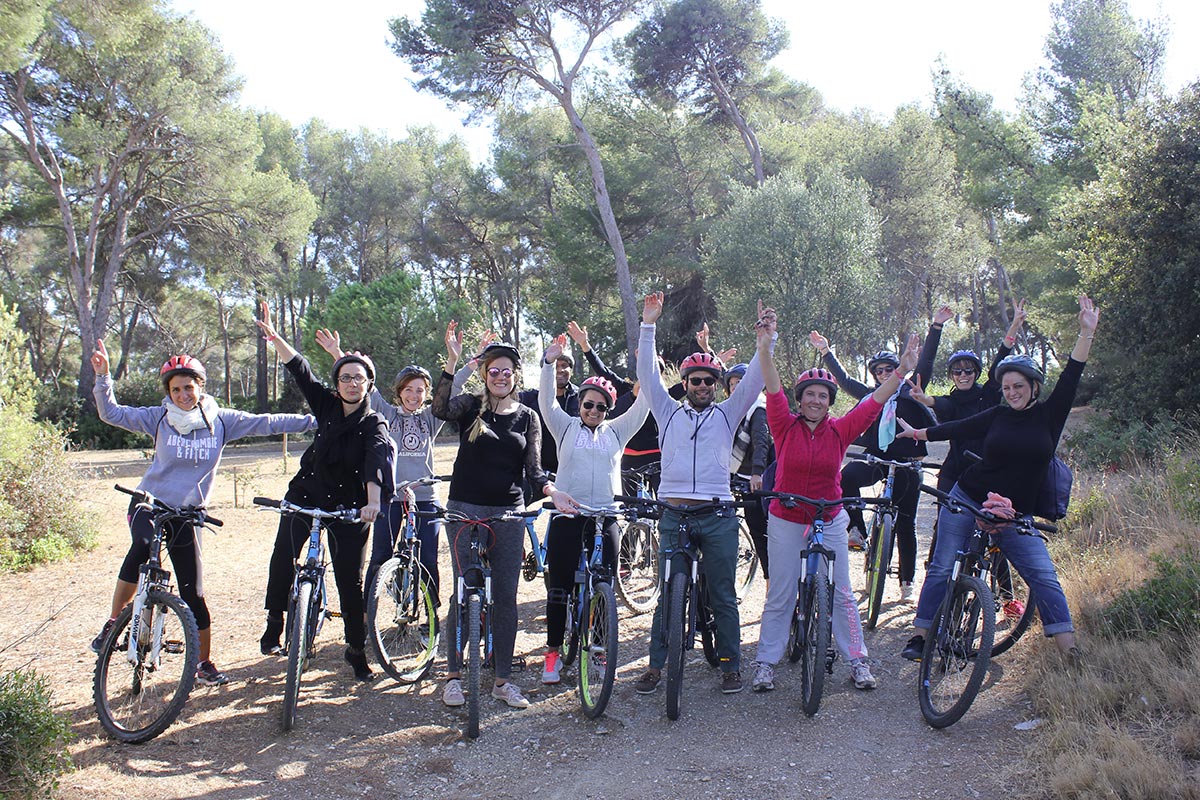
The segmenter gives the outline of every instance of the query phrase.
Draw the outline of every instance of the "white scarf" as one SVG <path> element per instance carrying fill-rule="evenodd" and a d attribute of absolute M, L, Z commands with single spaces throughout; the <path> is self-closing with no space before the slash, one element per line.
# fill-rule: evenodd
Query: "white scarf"
<path fill-rule="evenodd" d="M 164 399 L 163 404 L 166 410 L 168 424 L 183 435 L 205 428 L 211 432 L 213 428 L 213 423 L 219 411 L 216 401 L 210 395 L 202 394 L 198 403 L 191 411 L 184 411 L 168 398 Z"/>

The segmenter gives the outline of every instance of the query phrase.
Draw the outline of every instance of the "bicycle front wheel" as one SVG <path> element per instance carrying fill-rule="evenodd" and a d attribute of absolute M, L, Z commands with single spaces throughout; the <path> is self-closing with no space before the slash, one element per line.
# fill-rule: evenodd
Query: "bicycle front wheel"
<path fill-rule="evenodd" d="M 958 721 L 969 708 L 977 694 L 987 671 L 993 644 L 995 617 L 990 589 L 983 581 L 973 575 L 960 575 L 936 613 L 927 636 L 919 671 L 918 691 L 921 711 L 929 725 L 935 728 L 944 728 Z"/>
<path fill-rule="evenodd" d="M 481 630 L 482 602 L 481 597 L 475 590 L 467 596 L 466 611 L 467 651 L 466 663 L 467 669 L 467 693 L 468 718 L 466 734 L 471 739 L 479 737 L 480 690 L 482 662 L 480 634 Z"/>
<path fill-rule="evenodd" d="M 407 559 L 392 558 L 381 566 L 367 604 L 368 634 L 379 662 L 387 674 L 401 683 L 411 684 L 423 678 L 429 671 L 437 651 L 438 635 L 436 600 L 432 593 L 430 577 L 424 567 Z"/>
<path fill-rule="evenodd" d="M 802 651 L 802 702 L 805 715 L 812 716 L 817 713 L 821 700 L 826 669 L 826 659 L 830 640 L 833 597 L 833 586 L 819 575 L 809 575 L 802 591 L 805 598 L 804 609 L 804 645 Z"/>
<path fill-rule="evenodd" d="M 1036 603 L 1033 591 L 1002 553 L 996 552 L 993 558 L 989 575 L 989 587 L 992 591 L 995 610 L 995 640 L 991 653 L 992 658 L 998 656 L 1009 650 L 1029 628 L 1036 614 Z"/>
<path fill-rule="evenodd" d="M 180 598 L 165 592 L 150 591 L 136 626 L 132 624 L 132 603 L 123 610 L 103 641 L 94 674 L 94 702 L 101 725 L 108 734 L 122 742 L 143 743 L 162 733 L 176 718 L 182 709 L 194 685 L 199 652 L 199 636 L 193 612 Z M 135 642 L 132 655 L 129 648 L 131 635 Z"/>
<path fill-rule="evenodd" d="M 679 718 L 682 689 L 685 646 L 685 638 L 687 634 L 687 608 L 689 597 L 690 579 L 683 573 L 677 573 L 671 576 L 669 586 L 666 624 L 667 628 L 666 705 L 668 719 L 674 720 Z"/>
<path fill-rule="evenodd" d="M 288 650 L 288 660 L 281 716 L 282 727 L 285 732 L 291 730 L 295 723 L 301 677 L 307 665 L 309 642 L 308 634 L 316 585 L 306 579 L 299 584 L 297 595 L 289 615 Z"/>
<path fill-rule="evenodd" d="M 878 514 L 871 529 L 871 543 L 867 561 L 868 566 L 867 585 L 867 617 L 866 626 L 868 630 L 873 630 L 876 626 L 883 601 L 892 551 L 894 534 L 892 516 L 888 514 Z"/>
<path fill-rule="evenodd" d="M 756 577 L 758 566 L 758 558 L 748 525 L 744 519 L 739 517 L 738 547 L 735 582 L 736 596 L 739 602 L 747 595 Z"/>
<path fill-rule="evenodd" d="M 657 603 L 660 591 L 659 582 L 659 542 L 656 528 L 643 521 L 635 521 L 625 526 L 620 535 L 617 550 L 617 575 L 616 590 L 624 604 L 633 612 L 639 614 L 653 610 Z"/>
<path fill-rule="evenodd" d="M 595 718 L 602 714 L 611 696 L 618 662 L 618 619 L 615 594 L 611 585 L 604 580 L 595 584 L 590 600 L 586 622 L 581 632 L 579 687 L 581 703 L 585 714 L 590 718 Z"/>

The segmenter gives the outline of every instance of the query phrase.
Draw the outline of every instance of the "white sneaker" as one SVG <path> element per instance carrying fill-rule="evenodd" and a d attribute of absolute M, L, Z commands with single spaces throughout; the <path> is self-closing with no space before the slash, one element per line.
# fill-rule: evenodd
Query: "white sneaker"
<path fill-rule="evenodd" d="M 528 700 L 522 695 L 518 686 L 514 683 L 510 681 L 503 684 L 494 686 L 491 693 L 493 698 L 503 701 L 511 708 L 522 709 L 528 708 L 530 704 Z"/>
<path fill-rule="evenodd" d="M 900 585 L 900 598 L 902 602 L 910 603 L 914 601 L 914 590 L 912 582 L 902 582 Z"/>
<path fill-rule="evenodd" d="M 754 662 L 755 672 L 751 687 L 753 692 L 765 692 L 775 689 L 773 681 L 775 672 L 771 664 L 760 662 Z"/>
<path fill-rule="evenodd" d="M 443 688 L 442 701 L 446 706 L 453 707 L 459 707 L 465 705 L 466 700 L 460 679 L 449 679 Z"/>
<path fill-rule="evenodd" d="M 544 667 L 542 675 L 542 684 L 552 685 L 560 683 L 561 678 L 562 660 L 557 650 L 548 650 L 545 657 Z"/>
<path fill-rule="evenodd" d="M 862 690 L 874 689 L 877 684 L 876 678 L 872 674 L 865 660 L 862 660 L 852 663 L 853 679 L 856 688 Z"/>

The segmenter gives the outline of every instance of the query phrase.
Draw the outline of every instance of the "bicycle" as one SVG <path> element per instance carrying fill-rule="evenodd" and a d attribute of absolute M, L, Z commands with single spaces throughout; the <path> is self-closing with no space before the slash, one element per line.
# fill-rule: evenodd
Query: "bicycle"
<path fill-rule="evenodd" d="M 814 499 L 796 494 L 777 492 L 759 492 L 757 497 L 778 499 L 784 507 L 793 508 L 802 503 L 813 508 L 815 512 L 806 546 L 801 552 L 801 571 L 797 586 L 797 600 L 793 613 L 786 652 L 791 663 L 800 662 L 802 675 L 802 706 L 807 717 L 815 715 L 820 707 L 825 676 L 832 673 L 837 654 L 831 643 L 835 585 L 833 563 L 837 554 L 823 544 L 823 530 L 828 521 L 824 519 L 827 510 L 840 505 L 843 509 L 863 511 L 868 505 L 879 505 L 890 502 L 882 498 L 848 497 L 830 500 Z"/>
<path fill-rule="evenodd" d="M 708 597 L 707 584 L 701 551 L 691 536 L 692 518 L 713 513 L 722 518 L 734 517 L 738 508 L 748 504 L 741 501 L 724 501 L 717 499 L 695 505 L 681 506 L 654 499 L 618 495 L 613 499 L 623 503 L 639 517 L 660 517 L 663 511 L 673 511 L 680 516 L 678 546 L 661 550 L 662 585 L 668 587 L 662 620 L 667 632 L 666 691 L 666 707 L 668 719 L 675 720 L 680 716 L 684 659 L 684 651 L 693 649 L 699 631 L 705 658 L 715 668 L 720 662 L 716 649 L 716 621 Z M 684 562 L 681 570 L 672 572 L 672 564 L 677 560 Z"/>
<path fill-rule="evenodd" d="M 995 654 L 994 639 L 997 615 L 1002 612 L 985 577 L 992 570 L 992 551 L 989 534 L 981 528 L 981 523 L 999 524 L 1015 528 L 1018 533 L 1046 538 L 1041 532 L 1056 532 L 1056 526 L 1039 523 L 1028 517 L 1020 517 L 1010 520 L 1001 518 L 968 501 L 957 499 L 935 488 L 922 485 L 921 490 L 934 496 L 939 504 L 952 513 L 971 513 L 978 523 L 957 556 L 949 578 L 946 594 L 934 615 L 925 642 L 919 670 L 918 693 L 922 714 L 931 727 L 944 728 L 957 722 L 970 707 L 978 693 L 991 659 Z"/>
<path fill-rule="evenodd" d="M 93 699 L 101 726 L 112 737 L 127 744 L 141 744 L 159 735 L 174 722 L 187 700 L 194 685 L 199 655 L 199 633 L 192 609 L 170 590 L 171 572 L 162 567 L 161 552 L 166 524 L 178 520 L 193 526 L 222 526 L 222 522 L 196 506 L 172 507 L 147 492 L 116 485 L 114 489 L 138 499 L 138 507 L 150 512 L 153 529 L 147 561 L 140 567 L 136 591 L 131 603 L 123 609 L 102 640 L 94 674 Z"/>
<path fill-rule="evenodd" d="M 577 515 L 591 520 L 593 531 L 593 544 L 590 553 L 585 549 L 581 552 L 572 589 L 559 599 L 567 605 L 564 664 L 570 666 L 580 655 L 579 690 L 581 703 L 586 717 L 595 718 L 602 714 L 611 696 L 618 662 L 618 618 L 612 572 L 604 562 L 605 520 L 621 515 L 621 509 L 610 507 L 599 508 L 578 504 Z M 553 510 L 553 503 L 548 503 L 542 507 Z"/>
<path fill-rule="evenodd" d="M 520 511 L 510 512 L 482 519 L 475 519 L 451 510 L 439 509 L 433 517 L 461 525 L 451 544 L 451 553 L 456 562 L 458 578 L 455 589 L 456 636 L 454 646 L 460 658 L 459 663 L 466 666 L 467 680 L 466 690 L 468 717 L 465 735 L 473 739 L 479 736 L 479 709 L 481 670 L 484 664 L 492 663 L 493 658 L 491 569 L 486 556 L 489 543 L 481 542 L 480 531 L 485 530 L 494 539 L 490 524 L 502 521 L 522 521 L 536 518 L 541 510 Z M 468 528 L 470 537 L 467 564 L 457 564 L 457 537 Z"/>
<path fill-rule="evenodd" d="M 531 581 L 540 576 L 544 576 L 546 565 L 546 547 L 544 539 L 539 537 L 534 525 L 541 514 L 541 508 L 533 510 L 533 515 L 525 518 L 524 526 L 528 544 L 522 561 L 522 576 L 524 580 Z"/>
<path fill-rule="evenodd" d="M 615 588 L 622 602 L 634 613 L 641 614 L 654 609 L 659 597 L 659 542 L 657 529 L 654 518 L 634 518 L 622 526 L 617 545 L 617 571 Z M 636 497 L 640 499 L 653 499 L 654 495 L 648 478 L 661 470 L 661 462 L 653 462 L 642 467 L 622 471 L 623 477 L 639 480 Z"/>
<path fill-rule="evenodd" d="M 735 591 L 739 603 L 745 598 L 755 580 L 759 563 L 757 551 L 744 514 L 739 516 L 739 534 L 737 564 L 735 582 Z M 753 494 L 748 480 L 734 475 L 731 481 L 731 489 L 735 499 L 748 505 Z"/>
<path fill-rule="evenodd" d="M 878 499 L 884 501 L 876 505 L 867 528 L 868 541 L 864 562 L 867 608 L 865 628 L 871 631 L 876 627 L 889 574 L 895 574 L 890 566 L 895 546 L 895 523 L 899 510 L 893 499 L 896 469 L 907 469 L 913 471 L 916 479 L 921 480 L 920 470 L 927 468 L 940 468 L 939 464 L 929 464 L 919 461 L 895 461 L 879 458 L 869 453 L 851 453 L 846 457 L 886 469 L 884 488 Z"/>
<path fill-rule="evenodd" d="M 341 616 L 328 610 L 325 577 L 327 562 L 325 545 L 321 533 L 329 522 L 358 523 L 359 509 L 345 509 L 331 512 L 315 508 L 304 508 L 285 500 L 255 497 L 252 503 L 281 514 L 306 517 L 311 520 L 308 548 L 303 560 L 297 559 L 293 584 L 289 597 L 285 648 L 288 657 L 281 720 L 284 732 L 291 730 L 295 725 L 301 677 L 314 653 L 315 640 L 326 618 Z"/>
<path fill-rule="evenodd" d="M 437 478 L 423 478 L 400 484 L 395 492 L 403 501 L 404 521 L 396 538 L 393 556 L 380 566 L 366 605 L 368 636 L 380 664 L 387 674 L 399 682 L 409 684 L 422 680 L 431 668 L 437 651 L 440 631 L 437 613 L 438 600 L 433 590 L 433 579 L 421 562 L 421 542 L 417 537 L 418 517 L 429 516 L 417 511 L 414 487 L 435 485 Z"/>

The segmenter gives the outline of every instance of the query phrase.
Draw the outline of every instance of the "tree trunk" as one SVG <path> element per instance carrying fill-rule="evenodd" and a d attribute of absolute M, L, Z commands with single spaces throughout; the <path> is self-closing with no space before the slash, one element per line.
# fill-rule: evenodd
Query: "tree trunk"
<path fill-rule="evenodd" d="M 744 145 L 750 157 L 754 174 L 756 187 L 761 187 L 765 180 L 761 147 L 754 131 L 745 119 L 721 77 L 713 66 L 709 65 L 707 70 L 711 84 L 720 106 L 729 117 L 741 136 Z"/>
<path fill-rule="evenodd" d="M 268 376 L 267 345 L 262 335 L 256 337 L 256 412 L 261 413 L 266 413 L 268 409 Z M 256 293 L 255 306 L 257 319 L 262 320 L 261 307 L 265 297 L 260 287 L 256 287 Z"/>
<path fill-rule="evenodd" d="M 114 380 L 120 380 L 126 376 L 128 369 L 128 358 L 132 345 L 133 336 L 140 316 L 141 305 L 135 300 L 127 323 L 122 331 L 120 340 L 121 354 L 115 369 L 112 374 Z"/>

